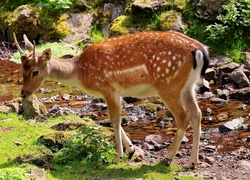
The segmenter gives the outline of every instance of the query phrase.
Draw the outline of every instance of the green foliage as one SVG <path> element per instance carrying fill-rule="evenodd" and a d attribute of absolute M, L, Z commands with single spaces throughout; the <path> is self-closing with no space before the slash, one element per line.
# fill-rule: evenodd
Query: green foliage
<path fill-rule="evenodd" d="M 0 169 L 0 179 L 3 180 L 28 180 L 28 179 L 25 175 L 26 172 L 24 172 L 26 171 L 20 168 L 2 168 L 4 169 Z"/>
<path fill-rule="evenodd" d="M 104 163 L 110 163 L 112 160 L 114 156 L 115 152 L 113 146 L 114 145 L 109 142 L 109 139 L 107 135 L 100 131 L 100 127 L 92 126 L 85 126 L 87 127 L 83 127 L 80 133 L 75 134 L 74 139 L 65 144 L 65 146 L 60 152 L 58 156 L 55 160 L 56 163 L 63 163 L 63 164 L 70 161 L 86 159 L 86 161 L 89 161 L 95 164 Z"/>
<path fill-rule="evenodd" d="M 54 15 L 61 14 L 62 14 L 68 11 L 73 5 L 76 0 L 46 0 L 42 2 L 41 3 L 42 7 L 43 5 L 43 11 L 50 15 L 56 14 Z"/>
<path fill-rule="evenodd" d="M 41 52 L 46 49 L 49 48 L 53 49 L 52 50 L 53 56 L 58 58 L 64 55 L 68 54 L 77 55 L 78 53 L 78 51 L 76 47 L 72 45 L 63 43 L 56 43 L 58 42 L 50 43 L 51 42 L 43 44 L 36 45 L 36 50 Z M 19 52 L 15 52 L 11 58 L 11 60 L 15 62 L 20 63 L 20 56 Z"/>
<path fill-rule="evenodd" d="M 249 29 L 250 25 L 250 0 L 243 0 L 238 2 L 232 1 L 228 4 L 223 6 L 226 12 L 225 14 L 220 14 L 217 18 L 220 22 L 207 26 L 206 32 L 208 35 L 208 41 L 212 44 L 213 48 L 217 54 L 224 52 L 227 55 L 231 56 L 234 60 L 238 61 L 241 57 L 241 51 L 245 50 L 250 39 L 250 33 Z"/>

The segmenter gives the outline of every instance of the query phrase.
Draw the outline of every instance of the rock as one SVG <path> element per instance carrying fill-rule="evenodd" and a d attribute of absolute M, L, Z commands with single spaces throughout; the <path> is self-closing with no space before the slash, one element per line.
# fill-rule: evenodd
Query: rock
<path fill-rule="evenodd" d="M 185 136 L 184 136 L 181 142 L 181 143 L 185 143 L 189 142 L 189 139 Z"/>
<path fill-rule="evenodd" d="M 40 102 L 37 97 L 33 94 L 32 95 L 26 98 L 22 99 L 22 106 L 25 114 L 27 114 L 29 116 L 33 117 L 37 116 L 41 114 L 47 114 L 47 110 L 45 105 Z"/>
<path fill-rule="evenodd" d="M 161 136 L 159 135 L 149 135 L 145 137 L 145 141 L 150 143 L 151 142 L 156 142 L 162 144 L 163 142 L 163 140 Z"/>
<path fill-rule="evenodd" d="M 164 7 L 167 6 L 167 2 L 159 0 L 136 0 L 132 3 L 131 12 L 132 10 L 132 14 L 136 14 L 137 13 L 142 17 L 146 17 L 150 15 L 148 14 L 155 12 L 153 11 L 159 10 L 159 9 Z"/>
<path fill-rule="evenodd" d="M 211 98 L 211 102 L 214 104 L 227 104 L 228 102 L 228 101 L 223 99 L 214 97 L 215 98 Z"/>
<path fill-rule="evenodd" d="M 236 86 L 241 88 L 246 87 L 248 87 L 250 83 L 249 80 L 245 74 L 242 69 L 237 69 L 239 70 L 233 71 L 233 72 L 229 74 L 229 78 Z"/>
<path fill-rule="evenodd" d="M 229 99 L 229 90 L 223 89 L 224 90 L 217 89 L 217 94 L 219 98 L 223 99 L 228 101 Z"/>
<path fill-rule="evenodd" d="M 222 113 L 222 114 L 217 115 L 217 120 L 220 121 L 224 121 L 228 120 L 228 118 L 227 114 Z"/>
<path fill-rule="evenodd" d="M 212 153 L 216 152 L 217 148 L 216 150 L 216 146 L 207 146 L 202 150 L 207 153 Z"/>
<path fill-rule="evenodd" d="M 31 171 L 30 177 L 28 178 L 32 179 L 41 180 L 46 180 L 47 178 L 46 177 L 46 173 L 44 169 L 32 168 Z"/>
<path fill-rule="evenodd" d="M 69 43 L 79 41 L 79 39 L 90 39 L 89 34 L 88 36 L 88 31 L 91 29 L 93 20 L 93 14 L 91 13 L 72 13 L 68 19 L 64 22 L 66 26 L 68 26 L 69 27 L 71 32 L 70 33 L 69 35 L 63 38 L 63 41 Z"/>
<path fill-rule="evenodd" d="M 215 161 L 216 160 L 212 157 L 206 157 L 204 161 L 209 164 L 212 165 Z"/>
<path fill-rule="evenodd" d="M 224 65 L 222 64 L 226 64 L 232 61 L 230 57 L 221 55 L 222 56 L 219 56 L 211 58 L 210 63 L 210 67 L 218 67 Z"/>
<path fill-rule="evenodd" d="M 238 161 L 238 162 L 236 166 L 238 168 L 243 169 L 249 171 L 250 171 L 250 162 L 246 160 L 242 160 Z"/>
<path fill-rule="evenodd" d="M 235 91 L 230 94 L 230 98 L 234 99 L 243 100 L 249 101 L 250 99 L 250 88 L 248 87 L 246 87 Z"/>
<path fill-rule="evenodd" d="M 222 13 L 226 11 L 223 9 L 223 5 L 227 4 L 231 1 L 229 0 L 218 0 L 214 1 L 200 0 L 194 0 L 193 3 L 193 5 L 195 9 L 195 15 L 199 18 L 203 20 L 211 21 L 215 21 L 217 20 L 217 16 Z"/>
<path fill-rule="evenodd" d="M 84 121 L 78 120 L 72 121 L 70 120 L 66 120 L 66 121 L 58 123 L 50 127 L 53 129 L 59 131 L 63 131 L 74 130 L 84 126 L 86 126 L 86 122 Z"/>
<path fill-rule="evenodd" d="M 214 80 L 215 79 L 216 71 L 214 68 L 208 68 L 206 71 L 205 75 L 205 79 L 208 81 Z"/>
<path fill-rule="evenodd" d="M 243 55 L 245 59 L 244 65 L 246 66 L 246 69 L 250 70 L 250 52 L 242 52 Z"/>
<path fill-rule="evenodd" d="M 4 21 L 4 25 L 2 26 L 6 27 L 9 32 L 15 32 L 17 36 L 17 39 L 21 39 L 23 34 L 27 34 L 30 39 L 37 39 L 37 38 L 41 32 L 39 31 L 42 29 L 41 24 L 39 18 L 38 9 L 30 6 L 31 5 L 23 5 L 21 6 L 20 6 L 12 12 L 9 13 L 7 17 Z M 29 34 L 26 33 L 29 32 Z"/>
<path fill-rule="evenodd" d="M 234 62 L 230 62 L 230 63 L 225 64 L 219 67 L 219 70 L 222 72 L 227 73 L 231 73 L 232 72 L 236 69 L 240 67 L 240 64 Z"/>
<path fill-rule="evenodd" d="M 122 6 L 121 5 L 117 5 L 112 3 L 105 3 L 103 9 L 104 14 L 109 14 L 108 18 L 107 16 L 106 18 L 107 20 L 106 24 L 102 27 L 102 31 L 103 35 L 108 35 L 109 33 L 109 29 L 111 24 L 114 19 L 122 15 L 124 15 L 124 10 Z"/>
<path fill-rule="evenodd" d="M 219 127 L 219 131 L 222 132 L 226 132 L 238 129 L 242 124 L 244 122 L 244 118 L 240 117 L 240 118 L 233 119 L 232 121 L 229 121 L 224 124 L 223 125 Z"/>
<path fill-rule="evenodd" d="M 14 161 L 20 163 L 31 163 L 40 167 L 47 167 L 47 169 L 50 165 L 52 158 L 52 156 L 51 155 L 47 155 L 43 157 L 38 158 L 34 157 L 31 155 L 24 155 L 16 157 Z"/>
<path fill-rule="evenodd" d="M 182 17 L 181 14 L 175 11 L 168 11 L 166 12 L 161 14 L 160 19 L 160 26 L 161 30 L 165 31 L 169 30 L 173 30 L 181 32 L 185 31 L 184 30 L 184 26 L 182 21 Z"/>
<path fill-rule="evenodd" d="M 5 105 L 1 105 L 0 108 L 0 112 L 3 113 L 9 113 L 13 112 L 12 108 Z"/>
<path fill-rule="evenodd" d="M 64 132 L 60 131 L 61 132 L 53 132 L 48 134 L 42 135 L 42 136 L 38 138 L 38 141 L 45 145 L 45 146 L 53 151 L 58 150 L 60 150 L 63 146 L 63 144 L 70 140 L 71 136 L 71 134 L 69 133 Z"/>

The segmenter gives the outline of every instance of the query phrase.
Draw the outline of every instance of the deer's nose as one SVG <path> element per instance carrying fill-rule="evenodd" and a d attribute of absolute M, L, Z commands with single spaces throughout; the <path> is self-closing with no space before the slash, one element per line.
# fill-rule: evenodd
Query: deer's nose
<path fill-rule="evenodd" d="M 21 92 L 21 96 L 22 98 L 26 98 L 28 93 L 27 91 L 23 90 Z"/>

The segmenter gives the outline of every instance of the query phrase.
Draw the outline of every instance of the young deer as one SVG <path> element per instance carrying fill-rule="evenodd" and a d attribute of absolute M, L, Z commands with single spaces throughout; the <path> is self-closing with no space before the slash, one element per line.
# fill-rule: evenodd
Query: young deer
<path fill-rule="evenodd" d="M 202 79 L 204 83 L 203 76 L 209 63 L 208 51 L 206 46 L 199 42 L 180 33 L 173 31 L 167 32 L 143 32 L 130 35 L 111 38 L 98 43 L 92 44 L 79 55 L 70 59 L 60 59 L 52 57 L 51 49 L 46 49 L 42 53 L 35 51 L 35 47 L 24 34 L 25 47 L 29 50 L 29 54 L 25 54 L 18 44 L 14 33 L 15 42 L 21 55 L 23 78 L 23 87 L 20 95 L 24 98 L 29 96 L 48 78 L 63 82 L 69 85 L 77 86 L 87 93 L 94 96 L 104 98 L 108 106 L 109 116 L 114 128 L 116 149 L 117 153 L 114 162 L 118 163 L 123 154 L 123 145 L 131 155 L 134 151 L 132 143 L 121 126 L 120 118 L 121 110 L 121 96 L 143 97 L 157 95 L 163 100 L 165 104 L 174 116 L 177 126 L 177 131 L 172 144 L 166 157 L 161 163 L 169 164 L 174 157 L 184 136 L 187 127 L 191 120 L 193 128 L 193 146 L 190 161 L 187 167 L 194 168 L 198 161 L 198 154 L 201 126 L 201 112 L 196 102 L 194 86 L 197 80 Z"/>

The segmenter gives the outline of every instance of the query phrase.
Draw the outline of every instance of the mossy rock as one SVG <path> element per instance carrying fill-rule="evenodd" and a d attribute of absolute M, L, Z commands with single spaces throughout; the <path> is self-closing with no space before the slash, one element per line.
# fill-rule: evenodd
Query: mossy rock
<path fill-rule="evenodd" d="M 12 34 L 11 32 L 15 32 L 17 34 L 18 40 L 19 38 L 21 39 L 23 34 L 28 34 L 30 39 L 36 39 L 39 34 L 41 30 L 41 26 L 40 26 L 38 9 L 30 6 L 31 5 L 25 5 L 18 7 L 15 11 L 9 14 L 4 21 L 4 26 L 7 27 L 9 33 Z"/>
<path fill-rule="evenodd" d="M 53 132 L 48 134 L 42 135 L 42 136 L 38 138 L 38 141 L 45 145 L 48 148 L 53 151 L 58 150 L 59 150 L 63 147 L 63 143 L 64 144 L 71 140 L 72 136 L 72 133 L 59 131 L 57 132 Z"/>
<path fill-rule="evenodd" d="M 126 35 L 130 33 L 129 27 L 132 27 L 132 20 L 131 16 L 127 16 L 123 15 L 124 16 L 119 16 L 119 17 L 115 19 L 111 25 L 109 33 L 110 37 L 111 36 Z"/>
<path fill-rule="evenodd" d="M 165 12 L 160 15 L 160 26 L 161 30 L 166 31 L 172 29 L 172 30 L 183 31 L 184 29 L 184 28 L 181 21 L 181 14 L 178 12 L 172 10 L 170 11 Z"/>

